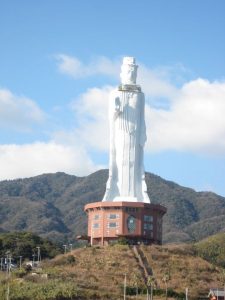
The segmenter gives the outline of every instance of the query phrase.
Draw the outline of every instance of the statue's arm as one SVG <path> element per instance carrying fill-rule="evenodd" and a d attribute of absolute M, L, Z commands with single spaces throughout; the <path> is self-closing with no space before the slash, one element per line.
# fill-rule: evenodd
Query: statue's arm
<path fill-rule="evenodd" d="M 110 121 L 115 121 L 115 120 L 121 112 L 121 103 L 119 95 L 117 91 L 113 91 L 110 95 L 109 112 Z"/>
<path fill-rule="evenodd" d="M 145 116 L 145 97 L 143 93 L 141 95 L 141 113 L 140 122 L 141 126 L 140 130 L 141 129 L 140 140 L 140 144 L 143 148 L 145 144 L 147 139 L 146 131 Z"/>

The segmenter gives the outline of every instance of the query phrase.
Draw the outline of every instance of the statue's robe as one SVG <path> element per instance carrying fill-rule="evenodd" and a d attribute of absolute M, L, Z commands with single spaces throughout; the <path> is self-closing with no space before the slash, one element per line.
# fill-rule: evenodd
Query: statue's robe
<path fill-rule="evenodd" d="M 110 152 L 109 177 L 106 188 L 106 192 L 103 201 L 130 201 L 151 203 L 147 194 L 147 189 L 145 181 L 143 162 L 143 150 L 146 139 L 146 132 L 144 112 L 145 101 L 144 96 L 137 85 L 129 86 L 126 85 L 119 88 L 119 90 L 113 91 L 110 96 L 109 111 L 110 133 Z"/>

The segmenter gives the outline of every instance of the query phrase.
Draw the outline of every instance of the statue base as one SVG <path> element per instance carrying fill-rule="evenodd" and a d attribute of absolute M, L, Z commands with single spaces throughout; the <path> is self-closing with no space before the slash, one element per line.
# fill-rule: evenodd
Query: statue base
<path fill-rule="evenodd" d="M 84 209 L 88 216 L 88 239 L 91 245 L 106 245 L 117 241 L 120 239 L 126 239 L 129 244 L 138 244 L 143 243 L 147 245 L 154 244 L 162 244 L 162 219 L 167 210 L 165 207 L 158 204 L 154 204 L 138 202 L 127 202 L 98 202 L 87 204 Z"/>

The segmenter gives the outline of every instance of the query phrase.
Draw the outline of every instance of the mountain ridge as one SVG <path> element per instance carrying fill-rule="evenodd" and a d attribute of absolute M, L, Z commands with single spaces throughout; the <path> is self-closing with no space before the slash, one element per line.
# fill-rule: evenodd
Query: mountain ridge
<path fill-rule="evenodd" d="M 95 172 L 87 176 L 80 177 L 60 172 L 48 174 L 44 174 L 29 178 L 0 181 L 0 232 L 20 230 L 18 231 L 28 230 L 49 238 L 55 240 L 73 239 L 78 234 L 86 234 L 87 219 L 83 210 L 85 204 L 102 200 L 108 175 L 108 170 L 104 169 Z M 159 176 L 146 172 L 146 181 L 150 198 L 153 203 L 159 203 L 167 207 L 167 213 L 164 218 L 164 226 L 163 228 L 164 242 L 185 242 L 196 241 L 221 231 L 225 231 L 225 198 L 214 193 L 210 192 L 197 192 L 190 188 L 184 187 L 174 182 L 165 180 Z"/>

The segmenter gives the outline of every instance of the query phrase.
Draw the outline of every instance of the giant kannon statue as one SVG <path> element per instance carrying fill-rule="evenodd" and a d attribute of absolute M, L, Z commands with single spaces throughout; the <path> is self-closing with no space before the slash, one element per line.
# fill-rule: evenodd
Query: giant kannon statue
<path fill-rule="evenodd" d="M 146 139 L 145 112 L 145 98 L 140 86 L 136 84 L 137 72 L 138 67 L 135 62 L 135 58 L 131 57 L 124 57 L 120 75 L 121 79 L 121 83 L 119 87 L 110 94 L 109 103 L 110 142 L 109 176 L 103 201 L 111 201 L 115 202 L 120 201 L 151 203 L 147 193 L 147 187 L 145 181 L 145 176 L 143 162 L 143 152 Z"/>
<path fill-rule="evenodd" d="M 133 57 L 124 57 L 120 75 L 121 79 L 121 83 L 118 88 L 111 93 L 109 99 L 110 146 L 109 165 L 109 177 L 106 186 L 105 194 L 102 201 L 98 202 L 93 202 L 86 204 L 84 209 L 88 217 L 88 233 L 86 238 L 81 236 L 77 238 L 87 239 L 91 245 L 106 245 L 116 241 L 121 238 L 126 238 L 129 244 L 138 244 L 142 243 L 147 244 L 162 244 L 162 220 L 163 216 L 166 212 L 166 208 L 159 204 L 155 204 L 151 203 L 147 192 L 143 162 L 144 146 L 146 142 L 145 112 L 145 99 L 140 86 L 136 84 L 137 70 L 137 66 Z"/>

